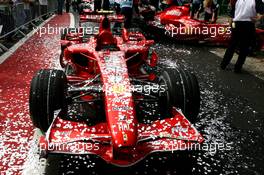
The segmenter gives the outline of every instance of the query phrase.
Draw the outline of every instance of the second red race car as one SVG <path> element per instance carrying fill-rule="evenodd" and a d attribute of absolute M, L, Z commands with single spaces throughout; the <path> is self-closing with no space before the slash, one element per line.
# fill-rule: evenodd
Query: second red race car
<path fill-rule="evenodd" d="M 111 20 L 105 15 L 101 15 L 99 34 L 90 37 L 87 41 L 68 44 L 64 49 L 63 59 L 65 70 L 45 69 L 38 71 L 32 80 L 30 91 L 30 112 L 33 124 L 45 134 L 40 140 L 40 149 L 47 154 L 95 154 L 111 164 L 119 166 L 130 166 L 145 158 L 149 153 L 187 150 L 200 145 L 204 139 L 191 123 L 196 121 L 200 106 L 200 96 L 199 85 L 195 75 L 181 68 L 165 69 L 158 67 L 158 55 L 150 49 L 154 41 L 146 40 L 142 33 L 128 30 L 123 27 L 120 35 L 114 35 L 111 31 L 111 23 L 119 23 L 122 19 L 112 16 Z M 87 20 L 91 20 L 92 16 L 87 16 Z"/>
<path fill-rule="evenodd" d="M 205 21 L 196 19 L 191 19 L 190 14 L 190 4 L 186 4 L 181 6 L 172 6 L 162 11 L 155 14 L 152 7 L 147 6 L 141 9 L 141 14 L 145 21 L 148 29 L 154 34 L 159 37 L 162 36 L 167 36 L 174 39 L 178 41 L 190 42 L 195 43 L 206 43 L 212 45 L 220 45 L 227 46 L 231 36 L 231 28 L 228 23 L 224 24 L 218 23 L 209 23 Z M 264 30 L 260 29 L 256 29 L 256 43 L 251 44 L 256 47 L 256 50 L 264 50 Z"/>

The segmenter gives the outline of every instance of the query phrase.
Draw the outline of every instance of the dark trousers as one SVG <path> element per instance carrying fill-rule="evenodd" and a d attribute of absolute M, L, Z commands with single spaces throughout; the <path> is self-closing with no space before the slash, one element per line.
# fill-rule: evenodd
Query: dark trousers
<path fill-rule="evenodd" d="M 26 9 L 24 10 L 26 17 L 25 22 L 29 22 L 32 18 L 31 19 L 31 15 L 32 17 L 30 9 Z"/>
<path fill-rule="evenodd" d="M 157 11 L 159 8 L 159 0 L 152 0 L 151 2 L 150 0 L 150 5 L 154 6 L 156 9 Z"/>
<path fill-rule="evenodd" d="M 69 13 L 70 9 L 70 0 L 66 0 L 66 12 Z"/>
<path fill-rule="evenodd" d="M 15 29 L 15 21 L 13 15 L 11 13 L 9 14 L 0 13 L 0 27 L 2 24 L 3 29 L 2 27 L 2 33 L 0 30 L 0 36 L 5 34 L 6 33 L 7 33 Z"/>
<path fill-rule="evenodd" d="M 121 8 L 121 15 L 122 13 L 125 17 L 124 26 L 126 28 L 130 28 L 131 26 L 133 11 L 133 9 L 128 7 L 125 7 Z"/>
<path fill-rule="evenodd" d="M 205 12 L 204 15 L 204 21 L 209 22 L 212 18 L 212 14 Z"/>
<path fill-rule="evenodd" d="M 94 3 L 94 11 L 100 11 L 101 10 L 101 6 L 102 0 L 95 0 Z"/>
<path fill-rule="evenodd" d="M 192 3 L 191 14 L 191 18 L 193 18 L 196 13 L 200 10 L 201 4 L 199 3 Z M 198 16 L 198 18 L 199 18 L 199 17 Z"/>
<path fill-rule="evenodd" d="M 49 16 L 43 14 L 47 14 L 47 7 L 48 9 L 47 5 L 40 5 L 40 9 L 41 15 L 45 15 L 43 17 L 43 19 L 47 19 L 48 17 Z"/>
<path fill-rule="evenodd" d="M 62 15 L 63 12 L 64 0 L 58 0 L 58 14 L 61 15 Z"/>
<path fill-rule="evenodd" d="M 139 8 L 138 4 L 133 4 L 133 7 L 137 15 L 139 15 Z"/>
<path fill-rule="evenodd" d="M 255 26 L 253 22 L 246 22 L 240 21 L 242 22 L 235 22 L 235 28 L 232 29 L 231 39 L 228 47 L 225 53 L 223 60 L 221 64 L 221 67 L 224 68 L 228 65 L 233 57 L 234 54 L 237 47 L 239 48 L 239 56 L 237 61 L 235 65 L 235 70 L 240 71 L 249 53 L 250 46 L 252 45 L 252 41 L 254 40 L 255 32 Z"/>
<path fill-rule="evenodd" d="M 109 0 L 103 0 L 103 5 L 102 3 L 103 7 L 103 10 L 110 10 L 110 4 Z"/>

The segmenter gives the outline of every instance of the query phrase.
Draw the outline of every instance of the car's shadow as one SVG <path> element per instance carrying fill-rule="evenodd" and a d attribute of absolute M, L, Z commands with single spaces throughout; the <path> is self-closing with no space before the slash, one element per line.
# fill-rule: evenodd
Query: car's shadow
<path fill-rule="evenodd" d="M 192 174 L 193 167 L 196 163 L 193 152 L 179 151 L 172 153 L 155 153 L 149 156 L 145 159 L 134 165 L 130 167 L 118 167 L 108 164 L 100 158 L 95 156 L 87 155 L 76 156 L 72 155 L 50 155 L 47 160 L 46 173 L 47 175 L 78 174 L 86 174 L 102 175 L 106 174 L 111 175 L 144 175 L 149 174 L 153 175 L 157 174 L 162 175 L 169 175 L 173 174 L 186 175 Z"/>

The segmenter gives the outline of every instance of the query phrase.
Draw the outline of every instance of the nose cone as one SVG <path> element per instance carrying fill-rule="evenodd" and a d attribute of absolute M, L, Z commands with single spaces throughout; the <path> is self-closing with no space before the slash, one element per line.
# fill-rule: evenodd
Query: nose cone
<path fill-rule="evenodd" d="M 126 118 L 123 114 L 121 118 L 120 116 L 119 118 L 116 122 L 116 124 L 113 124 L 111 130 L 112 135 L 113 143 L 114 148 L 127 147 L 133 147 L 136 145 L 137 139 L 137 128 L 136 121 L 133 115 L 133 117 Z"/>
<path fill-rule="evenodd" d="M 137 142 L 137 122 L 135 114 L 134 103 L 132 95 L 131 86 L 127 69 L 125 58 L 125 53 L 121 51 L 116 52 L 103 52 L 100 57 L 98 62 L 99 64 L 102 76 L 101 76 L 104 84 L 105 102 L 105 108 L 108 125 L 108 127 L 112 136 L 112 143 L 114 148 L 127 147 L 134 147 Z"/>

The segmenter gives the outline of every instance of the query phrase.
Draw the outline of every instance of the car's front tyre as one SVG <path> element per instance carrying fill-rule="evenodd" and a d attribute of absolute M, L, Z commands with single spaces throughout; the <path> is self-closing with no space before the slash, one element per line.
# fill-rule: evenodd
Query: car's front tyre
<path fill-rule="evenodd" d="M 192 122 L 195 122 L 200 110 L 200 92 L 199 85 L 197 79 L 195 75 L 187 71 L 180 68 L 175 68 L 177 69 L 165 69 L 161 74 L 159 77 L 159 84 L 166 87 L 166 90 L 162 93 L 160 93 L 160 107 L 161 113 L 164 117 L 168 116 L 168 111 L 170 111 L 173 106 L 182 110 L 183 114 Z"/>
<path fill-rule="evenodd" d="M 62 70 L 42 69 L 36 73 L 31 82 L 29 102 L 29 107 L 31 119 L 35 127 L 39 128 L 42 132 L 46 132 L 51 124 L 53 120 L 54 116 L 54 111 L 64 108 L 66 105 L 66 97 L 67 83 L 67 79 L 65 74 Z"/>

